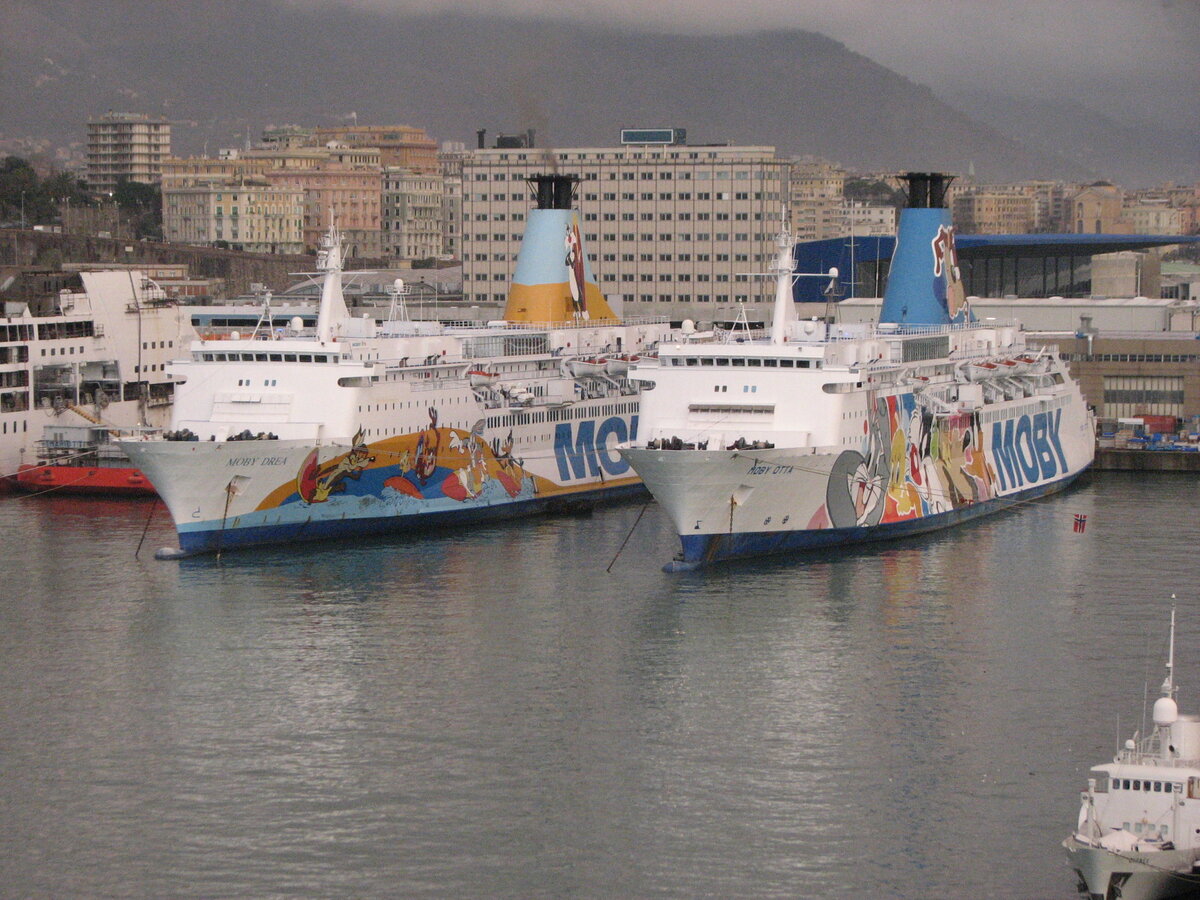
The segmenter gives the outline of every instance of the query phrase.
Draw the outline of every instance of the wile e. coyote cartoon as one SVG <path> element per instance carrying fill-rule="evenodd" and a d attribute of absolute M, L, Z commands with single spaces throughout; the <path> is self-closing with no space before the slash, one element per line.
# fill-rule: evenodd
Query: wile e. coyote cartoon
<path fill-rule="evenodd" d="M 358 479 L 363 469 L 375 460 L 364 440 L 364 432 L 361 427 L 353 438 L 351 450 L 342 457 L 322 465 L 318 461 L 318 451 L 314 448 L 305 460 L 297 476 L 297 493 L 306 503 L 318 503 L 326 501 L 332 493 L 346 490 L 345 480 L 349 478 Z"/>

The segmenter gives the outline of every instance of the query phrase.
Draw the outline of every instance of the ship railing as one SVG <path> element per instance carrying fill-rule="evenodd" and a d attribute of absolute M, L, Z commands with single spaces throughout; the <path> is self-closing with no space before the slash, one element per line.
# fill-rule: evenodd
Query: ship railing
<path fill-rule="evenodd" d="M 305 327 L 297 330 L 289 326 L 256 330 L 252 322 L 237 326 L 217 326 L 207 325 L 197 329 L 196 339 L 202 342 L 212 340 L 230 340 L 235 333 L 240 340 L 271 340 L 315 338 L 318 330 L 314 327 Z"/>
<path fill-rule="evenodd" d="M 669 324 L 669 318 L 665 316 L 631 316 L 610 320 L 589 320 L 546 322 L 511 322 L 499 320 L 484 323 L 472 321 L 453 325 L 455 331 L 483 332 L 492 331 L 551 331 L 580 330 L 607 327 L 613 327 Z"/>

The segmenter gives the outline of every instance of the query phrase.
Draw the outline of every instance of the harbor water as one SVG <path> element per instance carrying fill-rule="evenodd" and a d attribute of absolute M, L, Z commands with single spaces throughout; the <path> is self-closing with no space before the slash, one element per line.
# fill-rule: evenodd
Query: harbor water
<path fill-rule="evenodd" d="M 316 544 L 162 563 L 152 553 L 175 538 L 157 502 L 0 497 L 6 532 L 0 556 L 0 897 L 599 897 L 1076 898 L 1076 882 L 1058 846 L 1073 826 L 1088 767 L 1109 759 L 1144 716 L 1143 693 L 1162 682 L 1172 592 L 1179 595 L 1176 675 L 1182 712 L 1200 712 L 1199 480 L 1193 475 L 1104 473 L 1065 493 L 941 534 L 852 551 L 667 575 L 662 572 L 679 544 L 658 507 L 635 502 L 586 515 L 550 517 L 412 538 Z"/>

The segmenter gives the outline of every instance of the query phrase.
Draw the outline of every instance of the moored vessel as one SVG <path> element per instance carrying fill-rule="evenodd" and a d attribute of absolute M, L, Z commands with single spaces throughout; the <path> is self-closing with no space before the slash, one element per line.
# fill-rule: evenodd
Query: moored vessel
<path fill-rule="evenodd" d="M 117 443 L 117 439 L 145 437 L 158 433 L 159 429 L 140 427 L 118 429 L 104 424 L 54 425 L 45 427 L 43 438 L 37 443 L 37 463 L 21 465 L 16 476 L 17 488 L 32 493 L 58 493 L 106 496 L 153 496 L 155 492 L 148 479 L 133 465 Z"/>
<path fill-rule="evenodd" d="M 174 386 L 165 369 L 190 330 L 179 307 L 158 284 L 137 269 L 81 271 L 79 289 L 65 289 L 42 302 L 4 303 L 4 315 L 0 320 L 0 489 L 17 487 L 17 470 L 35 463 L 45 427 L 103 425 L 114 428 L 168 425 Z"/>
<path fill-rule="evenodd" d="M 1174 678 L 1175 612 L 1173 608 L 1165 679 L 1152 711 L 1152 730 L 1143 737 L 1136 731 L 1112 761 L 1091 768 L 1082 798 L 1075 830 L 1063 843 L 1070 865 L 1080 877 L 1081 891 L 1094 900 L 1162 900 L 1181 897 L 1200 897 L 1200 716 L 1179 713 Z"/>
<path fill-rule="evenodd" d="M 792 243 L 784 229 L 774 272 L 776 294 L 770 330 L 760 339 L 747 330 L 724 332 L 711 341 L 662 344 L 656 358 L 639 360 L 628 376 L 643 387 L 640 435 L 619 447 L 671 519 L 681 539 L 681 553 L 668 568 L 690 568 L 716 561 L 895 538 L 951 526 L 1064 488 L 1090 465 L 1094 455 L 1093 416 L 1059 358 L 1029 349 L 1019 325 L 975 321 L 964 296 L 954 248 L 954 230 L 943 204 L 946 176 L 912 172 L 879 324 L 872 326 L 797 320 L 794 313 Z"/>
<path fill-rule="evenodd" d="M 637 434 L 638 392 L 627 378 L 585 365 L 609 352 L 638 353 L 650 349 L 669 333 L 660 317 L 620 321 L 599 290 L 580 242 L 574 175 L 543 175 L 532 179 L 537 205 L 530 212 L 503 320 L 480 326 L 452 326 L 401 317 L 381 324 L 348 316 L 343 296 L 340 242 L 333 228 L 318 255 L 321 301 L 314 329 L 301 323 L 263 336 L 213 335 L 192 344 L 189 357 L 172 365 L 179 380 L 172 429 L 162 440 L 123 442 L 132 460 L 147 474 L 173 515 L 182 554 L 331 537 L 351 537 L 516 516 L 622 496 L 641 490 L 640 482 L 613 447 Z"/>

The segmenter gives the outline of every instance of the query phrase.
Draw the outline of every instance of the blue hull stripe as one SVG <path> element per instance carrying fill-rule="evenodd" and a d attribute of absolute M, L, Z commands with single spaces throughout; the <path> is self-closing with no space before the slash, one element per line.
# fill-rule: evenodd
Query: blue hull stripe
<path fill-rule="evenodd" d="M 181 555 L 186 556 L 261 545 L 418 532 L 433 528 L 445 528 L 583 508 L 595 503 L 611 501 L 646 493 L 640 482 L 617 487 L 475 507 L 396 516 L 344 518 L 221 529 L 181 531 L 179 535 Z"/>
<path fill-rule="evenodd" d="M 1011 495 L 961 507 L 939 514 L 870 527 L 694 535 L 681 535 L 683 551 L 682 565 L 671 565 L 666 568 L 694 568 L 708 563 L 796 551 L 801 551 L 896 539 L 950 527 L 1065 489 L 1081 472 L 1070 477 Z"/>

